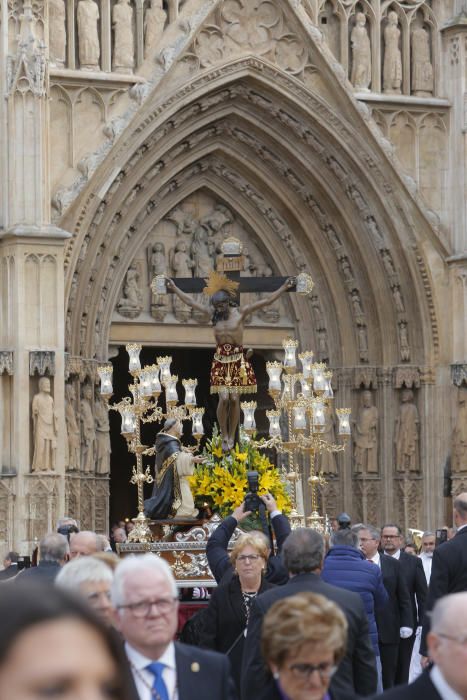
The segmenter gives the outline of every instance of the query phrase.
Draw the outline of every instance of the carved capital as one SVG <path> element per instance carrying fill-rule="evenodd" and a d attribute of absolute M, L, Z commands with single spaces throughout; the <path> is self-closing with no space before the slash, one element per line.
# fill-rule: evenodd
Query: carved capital
<path fill-rule="evenodd" d="M 467 363 L 462 364 L 455 364 L 451 365 L 451 373 L 452 381 L 455 386 L 460 387 L 464 384 L 467 385 Z"/>
<path fill-rule="evenodd" d="M 0 353 L 0 375 L 6 373 L 11 376 L 14 370 L 13 361 L 13 351 L 8 351 L 2 350 Z"/>
<path fill-rule="evenodd" d="M 405 386 L 407 388 L 419 388 L 421 383 L 420 378 L 420 370 L 416 367 L 397 367 L 394 369 L 393 380 L 393 384 L 394 388 L 399 389 Z"/>
<path fill-rule="evenodd" d="M 353 386 L 356 390 L 362 388 L 369 389 L 376 387 L 376 367 L 358 367 L 354 369 Z"/>
<path fill-rule="evenodd" d="M 420 381 L 422 385 L 427 384 L 434 385 L 436 382 L 436 373 L 434 368 L 430 366 L 420 367 Z"/>
<path fill-rule="evenodd" d="M 392 380 L 393 368 L 389 367 L 378 367 L 376 371 L 378 380 L 378 384 L 381 386 L 387 386 L 391 384 Z"/>
<path fill-rule="evenodd" d="M 50 376 L 55 376 L 55 352 L 51 351 L 31 351 L 29 354 L 29 372 L 30 376 L 34 376 L 36 373 L 40 376 L 47 374 Z"/>
<path fill-rule="evenodd" d="M 69 353 L 65 353 L 65 379 L 68 380 L 71 375 L 81 376 L 82 371 L 82 358 L 78 357 L 70 357 Z"/>

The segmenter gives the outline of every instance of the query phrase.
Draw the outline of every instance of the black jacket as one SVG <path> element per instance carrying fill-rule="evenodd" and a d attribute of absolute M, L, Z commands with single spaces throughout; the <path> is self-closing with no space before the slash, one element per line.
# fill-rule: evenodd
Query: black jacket
<path fill-rule="evenodd" d="M 57 575 L 61 568 L 58 562 L 40 561 L 37 566 L 20 571 L 15 581 L 41 581 L 45 583 L 53 584 Z"/>
<path fill-rule="evenodd" d="M 419 626 L 423 619 L 427 593 L 427 584 L 422 562 L 419 558 L 401 551 L 399 560 L 403 575 L 406 582 L 411 602 L 412 611 L 415 627 Z"/>
<path fill-rule="evenodd" d="M 411 685 L 399 685 L 390 689 L 378 696 L 377 700 L 442 700 L 439 694 L 431 680 L 428 672 L 423 672 Z"/>
<path fill-rule="evenodd" d="M 217 582 L 225 583 L 232 578 L 233 571 L 228 552 L 228 544 L 238 524 L 234 517 L 228 516 L 214 531 L 208 541 L 206 548 L 206 554 L 211 571 Z M 270 520 L 275 534 L 278 554 L 269 556 L 265 578 L 268 582 L 279 585 L 286 583 L 289 577 L 279 555 L 283 544 L 291 531 L 290 524 L 286 516 L 279 514 Z"/>
<path fill-rule="evenodd" d="M 306 591 L 321 594 L 339 605 L 346 616 L 348 623 L 348 637 L 346 654 L 332 680 L 330 688 L 335 698 L 355 692 L 364 696 L 376 692 L 377 678 L 375 657 L 369 637 L 368 622 L 360 595 L 324 583 L 318 575 L 310 573 L 293 576 L 286 585 L 280 586 L 257 597 L 252 604 L 243 658 L 241 693 L 242 700 L 267 700 L 273 696 L 274 685 L 272 676 L 265 665 L 260 652 L 261 629 L 264 616 L 270 607 L 278 600 Z"/>
<path fill-rule="evenodd" d="M 386 606 L 375 611 L 375 615 L 378 631 L 379 644 L 398 644 L 400 637 L 400 627 L 414 628 L 414 623 L 411 602 L 406 582 L 399 561 L 381 553 L 380 558 L 383 583 L 389 597 L 389 601 Z"/>

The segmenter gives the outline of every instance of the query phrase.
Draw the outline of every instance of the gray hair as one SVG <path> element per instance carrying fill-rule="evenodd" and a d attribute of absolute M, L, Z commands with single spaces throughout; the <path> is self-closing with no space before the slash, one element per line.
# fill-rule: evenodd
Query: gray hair
<path fill-rule="evenodd" d="M 62 567 L 55 580 L 55 583 L 59 588 L 71 590 L 79 590 L 81 584 L 87 582 L 107 582 L 111 583 L 113 579 L 113 573 L 109 566 L 103 562 L 92 557 L 81 557 L 71 561 Z"/>
<path fill-rule="evenodd" d="M 467 606 L 467 592 L 459 592 L 444 596 L 437 600 L 430 614 L 431 620 L 431 630 L 435 633 L 446 632 L 446 623 L 452 622 L 455 618 L 456 612 L 461 608 Z M 449 618 L 452 610 L 453 616 L 450 621 Z"/>
<path fill-rule="evenodd" d="M 297 528 L 290 533 L 283 546 L 282 553 L 284 564 L 290 574 L 296 574 L 312 572 L 321 567 L 324 555 L 324 539 L 319 533 L 312 529 L 306 528 Z"/>
<path fill-rule="evenodd" d="M 71 517 L 65 516 L 63 517 L 58 519 L 56 528 L 57 530 L 61 527 L 72 525 L 76 526 L 79 530 L 79 524 L 77 520 Z"/>
<path fill-rule="evenodd" d="M 424 533 L 423 531 L 422 539 L 429 536 L 432 537 L 436 537 L 436 533 L 432 531 L 425 531 Z"/>
<path fill-rule="evenodd" d="M 334 531 L 331 533 L 330 540 L 331 547 L 342 545 L 347 546 L 353 547 L 357 549 L 359 540 L 358 533 L 350 529 L 346 528 L 346 529 Z"/>
<path fill-rule="evenodd" d="M 371 525 L 365 525 L 360 529 L 365 529 L 369 532 L 371 539 L 375 540 L 376 541 L 380 541 L 381 539 L 381 533 L 379 529 Z"/>
<path fill-rule="evenodd" d="M 466 493 L 459 494 L 454 500 L 453 506 L 457 513 L 461 516 L 463 520 L 467 520 L 467 506 Z"/>
<path fill-rule="evenodd" d="M 173 596 L 178 598 L 178 592 L 175 579 L 170 566 L 165 560 L 152 553 L 147 553 L 143 555 L 128 555 L 117 565 L 114 575 L 111 591 L 111 597 L 112 603 L 116 608 L 125 603 L 125 583 L 128 578 L 132 576 L 139 577 L 149 570 L 157 573 L 166 579 L 170 585 Z"/>
<path fill-rule="evenodd" d="M 57 533 L 49 533 L 43 537 L 39 545 L 40 560 L 47 562 L 59 562 L 64 560 L 69 550 L 68 540 L 64 535 Z"/>

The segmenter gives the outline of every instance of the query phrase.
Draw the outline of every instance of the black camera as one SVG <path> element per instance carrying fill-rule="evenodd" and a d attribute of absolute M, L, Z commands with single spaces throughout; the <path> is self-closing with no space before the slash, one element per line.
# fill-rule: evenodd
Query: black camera
<path fill-rule="evenodd" d="M 351 525 L 351 519 L 349 515 L 347 513 L 343 512 L 337 517 L 338 529 L 341 530 L 350 529 Z"/>
<path fill-rule="evenodd" d="M 250 511 L 253 512 L 259 512 L 260 508 L 264 508 L 264 503 L 258 495 L 259 481 L 259 474 L 256 470 L 247 472 L 248 490 L 244 500 L 244 512 Z"/>
<path fill-rule="evenodd" d="M 74 524 L 70 524 L 68 525 L 64 525 L 59 527 L 57 530 L 58 533 L 63 535 L 63 536 L 67 537 L 68 541 L 70 540 L 70 535 L 79 532 L 79 529 Z"/>
<path fill-rule="evenodd" d="M 448 532 L 446 528 L 440 528 L 435 531 L 436 536 L 435 545 L 437 547 L 441 544 L 442 544 L 448 541 L 447 538 Z"/>
<path fill-rule="evenodd" d="M 27 555 L 18 557 L 17 566 L 17 570 L 18 572 L 24 569 L 27 569 L 31 567 L 31 561 L 30 556 Z"/>

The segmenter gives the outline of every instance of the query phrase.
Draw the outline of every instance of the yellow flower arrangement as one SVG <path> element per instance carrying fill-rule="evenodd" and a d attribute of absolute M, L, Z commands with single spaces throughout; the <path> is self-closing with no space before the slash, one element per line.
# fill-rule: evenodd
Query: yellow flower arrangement
<path fill-rule="evenodd" d="M 214 510 L 224 517 L 229 514 L 242 503 L 248 490 L 247 471 L 257 471 L 259 475 L 259 496 L 270 492 L 277 502 L 277 507 L 285 513 L 290 512 L 291 504 L 286 485 L 278 469 L 250 442 L 243 440 L 229 453 L 222 453 L 221 436 L 215 431 L 211 439 L 207 442 L 203 455 L 206 459 L 205 463 L 198 466 L 194 474 L 188 478 L 195 501 L 208 501 Z"/>

